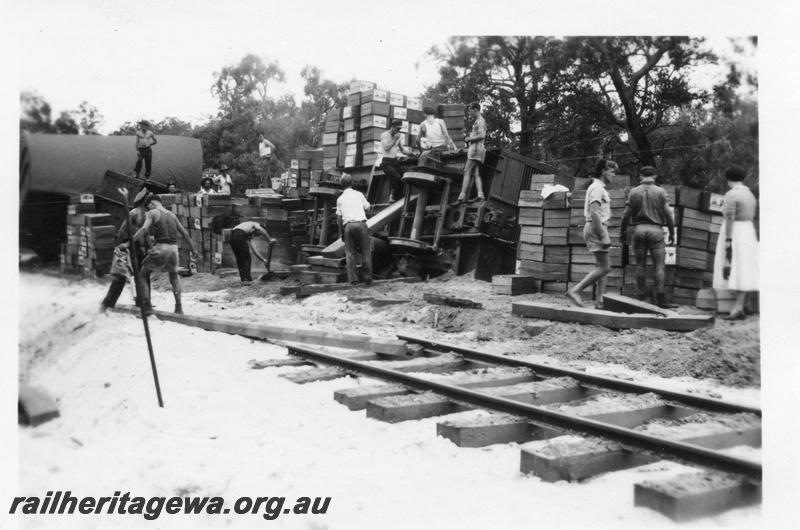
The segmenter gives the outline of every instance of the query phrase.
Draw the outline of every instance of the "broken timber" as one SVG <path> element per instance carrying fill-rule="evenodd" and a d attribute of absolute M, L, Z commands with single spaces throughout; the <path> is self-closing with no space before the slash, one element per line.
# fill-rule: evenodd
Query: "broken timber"
<path fill-rule="evenodd" d="M 616 313 L 611 311 L 583 308 L 558 306 L 550 304 L 531 302 L 518 302 L 512 304 L 512 314 L 525 317 L 603 326 L 616 329 L 654 328 L 669 331 L 689 331 L 714 325 L 714 315 L 678 315 L 666 317 L 661 315 Z"/>
<path fill-rule="evenodd" d="M 383 354 L 405 356 L 407 352 L 406 343 L 401 340 L 363 335 L 314 330 L 309 330 L 267 325 L 262 325 L 176 314 L 162 311 L 154 311 L 154 315 L 161 320 L 171 321 L 204 329 L 210 331 L 216 331 L 253 338 L 294 342 L 370 351 Z M 129 306 L 116 306 L 116 311 L 132 314 L 138 314 L 140 309 Z"/>
<path fill-rule="evenodd" d="M 423 281 L 418 277 L 409 277 L 407 278 L 400 278 L 384 280 L 375 280 L 369 285 L 363 283 L 355 285 L 348 283 L 324 284 L 316 284 L 302 285 L 295 293 L 298 298 L 309 296 L 315 294 L 330 292 L 349 290 L 355 288 L 366 288 L 389 283 L 415 283 Z"/>
<path fill-rule="evenodd" d="M 482 303 L 477 303 L 467 299 L 457 298 L 444 296 L 431 293 L 425 293 L 423 296 L 423 300 L 429 303 L 437 305 L 442 305 L 459 308 L 463 308 L 482 309 Z"/>

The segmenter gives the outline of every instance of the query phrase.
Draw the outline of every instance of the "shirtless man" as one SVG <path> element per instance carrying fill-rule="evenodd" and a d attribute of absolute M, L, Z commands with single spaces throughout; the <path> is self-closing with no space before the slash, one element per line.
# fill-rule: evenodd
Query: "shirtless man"
<path fill-rule="evenodd" d="M 230 244 L 235 256 L 241 280 L 243 284 L 248 284 L 252 282 L 251 271 L 251 259 L 250 250 L 266 265 L 269 273 L 269 265 L 267 259 L 260 254 L 253 243 L 253 238 L 262 235 L 269 241 L 270 251 L 276 240 L 270 236 L 265 227 L 253 221 L 250 221 L 241 223 L 233 228 L 231 235 Z"/>
<path fill-rule="evenodd" d="M 196 260 L 196 245 L 185 228 L 181 224 L 176 216 L 171 212 L 163 207 L 159 197 L 151 194 L 144 199 L 144 204 L 148 210 L 142 227 L 134 234 L 133 239 L 137 242 L 150 235 L 154 237 L 154 245 L 142 263 L 140 278 L 139 284 L 145 310 L 148 314 L 152 314 L 152 308 L 150 296 L 149 278 L 152 272 L 162 270 L 167 271 L 175 299 L 175 314 L 183 314 L 181 302 L 181 287 L 179 277 L 177 273 L 178 265 L 178 234 L 190 244 L 192 258 Z"/>

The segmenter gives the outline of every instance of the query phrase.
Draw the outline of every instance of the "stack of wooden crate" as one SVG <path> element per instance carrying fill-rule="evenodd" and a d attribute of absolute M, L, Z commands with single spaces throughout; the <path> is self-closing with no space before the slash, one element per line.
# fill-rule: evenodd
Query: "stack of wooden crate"
<path fill-rule="evenodd" d="M 117 229 L 113 226 L 111 216 L 107 214 L 94 213 L 95 207 L 93 203 L 89 204 L 74 203 L 68 206 L 67 223 L 67 242 L 62 244 L 60 272 L 71 274 L 79 274 L 86 277 L 99 277 L 109 273 L 116 243 Z"/>
<path fill-rule="evenodd" d="M 380 151 L 380 135 L 387 130 L 394 119 L 402 121 L 401 131 L 404 145 L 410 145 L 410 136 L 418 133 L 418 126 L 424 118 L 421 99 L 408 97 L 376 87 L 375 83 L 364 81 L 355 81 L 351 84 L 347 107 L 330 111 L 326 117 L 326 127 L 323 135 L 324 169 L 338 167 L 349 168 L 374 165 Z"/>
<path fill-rule="evenodd" d="M 466 137 L 465 106 L 461 104 L 444 104 L 438 106 L 438 116 L 444 121 L 450 136 L 454 142 L 457 148 L 461 148 L 465 147 L 464 138 Z"/>
<path fill-rule="evenodd" d="M 299 149 L 295 151 L 295 158 L 292 162 L 293 166 L 295 161 L 298 169 L 299 179 L 298 186 L 300 190 L 300 196 L 305 196 L 309 188 L 316 185 L 318 181 L 324 166 L 324 153 L 322 149 L 313 150 L 307 149 Z"/>
<path fill-rule="evenodd" d="M 566 193 L 553 193 L 545 199 L 541 195 L 541 189 L 553 176 L 534 175 L 530 191 L 521 191 L 519 209 L 520 240 L 518 254 L 520 274 L 533 277 L 541 282 L 538 287 L 541 292 L 562 293 L 577 284 L 595 267 L 594 255 L 586 248 L 583 233 L 585 223 L 584 206 L 586 190 L 572 191 L 568 199 Z M 674 212 L 676 245 L 667 249 L 666 296 L 677 304 L 694 305 L 698 290 L 711 286 L 715 247 L 722 219 L 720 197 L 686 187 L 665 186 Z M 609 251 L 612 270 L 607 277 L 606 284 L 607 292 L 635 296 L 639 293 L 636 284 L 636 263 L 633 247 L 629 244 L 627 260 L 622 254 L 623 248 L 619 239 L 622 216 L 630 187 L 608 190 L 611 201 L 611 216 L 608 225 L 612 246 Z M 654 285 L 654 269 L 649 258 L 646 273 L 649 288 Z M 593 297 L 593 291 L 587 289 L 583 294 L 586 298 Z M 631 227 L 628 231 L 628 244 L 634 231 Z M 568 233 L 564 242 L 564 229 Z"/>

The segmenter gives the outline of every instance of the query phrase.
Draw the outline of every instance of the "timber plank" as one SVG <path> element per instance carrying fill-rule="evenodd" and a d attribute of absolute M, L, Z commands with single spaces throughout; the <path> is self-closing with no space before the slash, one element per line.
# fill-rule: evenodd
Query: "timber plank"
<path fill-rule="evenodd" d="M 638 314 L 626 314 L 596 309 L 558 306 L 550 304 L 531 302 L 517 302 L 512 304 L 512 314 L 525 317 L 603 326 L 618 329 L 637 329 L 650 327 L 670 331 L 691 331 L 704 327 L 714 326 L 714 315 L 678 315 L 666 317 L 658 315 Z"/>
<path fill-rule="evenodd" d="M 308 296 L 315 294 L 347 290 L 355 288 L 367 288 L 374 286 L 390 283 L 415 283 L 423 281 L 418 277 L 409 277 L 405 278 L 400 278 L 384 280 L 374 280 L 371 285 L 361 284 L 356 285 L 346 284 L 315 284 L 303 285 L 296 293 L 297 298 Z"/>
<path fill-rule="evenodd" d="M 462 308 L 482 309 L 482 304 L 466 299 L 444 296 L 431 293 L 425 293 L 423 296 L 423 300 L 431 304 Z"/>
<path fill-rule="evenodd" d="M 366 335 L 351 334 L 316 330 L 311 330 L 265 325 L 218 319 L 213 319 L 188 315 L 181 315 L 160 311 L 155 311 L 154 316 L 160 319 L 201 328 L 210 331 L 216 331 L 261 339 L 278 340 L 370 351 L 376 353 L 392 355 L 406 356 L 407 352 L 406 343 L 397 339 L 383 338 Z M 138 315 L 140 311 L 137 307 L 117 305 L 115 311 Z"/>
<path fill-rule="evenodd" d="M 637 300 L 626 296 L 610 293 L 605 293 L 603 297 L 603 307 L 609 311 L 632 314 L 639 313 L 646 313 L 662 315 L 667 317 L 677 315 L 675 312 L 663 309 L 655 305 L 642 301 Z"/>

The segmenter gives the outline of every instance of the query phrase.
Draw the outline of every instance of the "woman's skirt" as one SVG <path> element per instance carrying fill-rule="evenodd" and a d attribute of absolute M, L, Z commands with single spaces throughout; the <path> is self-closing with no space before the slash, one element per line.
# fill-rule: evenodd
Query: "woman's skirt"
<path fill-rule="evenodd" d="M 732 234 L 732 257 L 729 276 L 726 281 L 722 275 L 726 260 L 725 251 L 725 244 L 726 222 L 723 222 L 717 244 L 714 265 L 713 288 L 718 289 L 726 289 L 740 291 L 759 291 L 759 243 L 753 221 L 735 221 Z"/>

